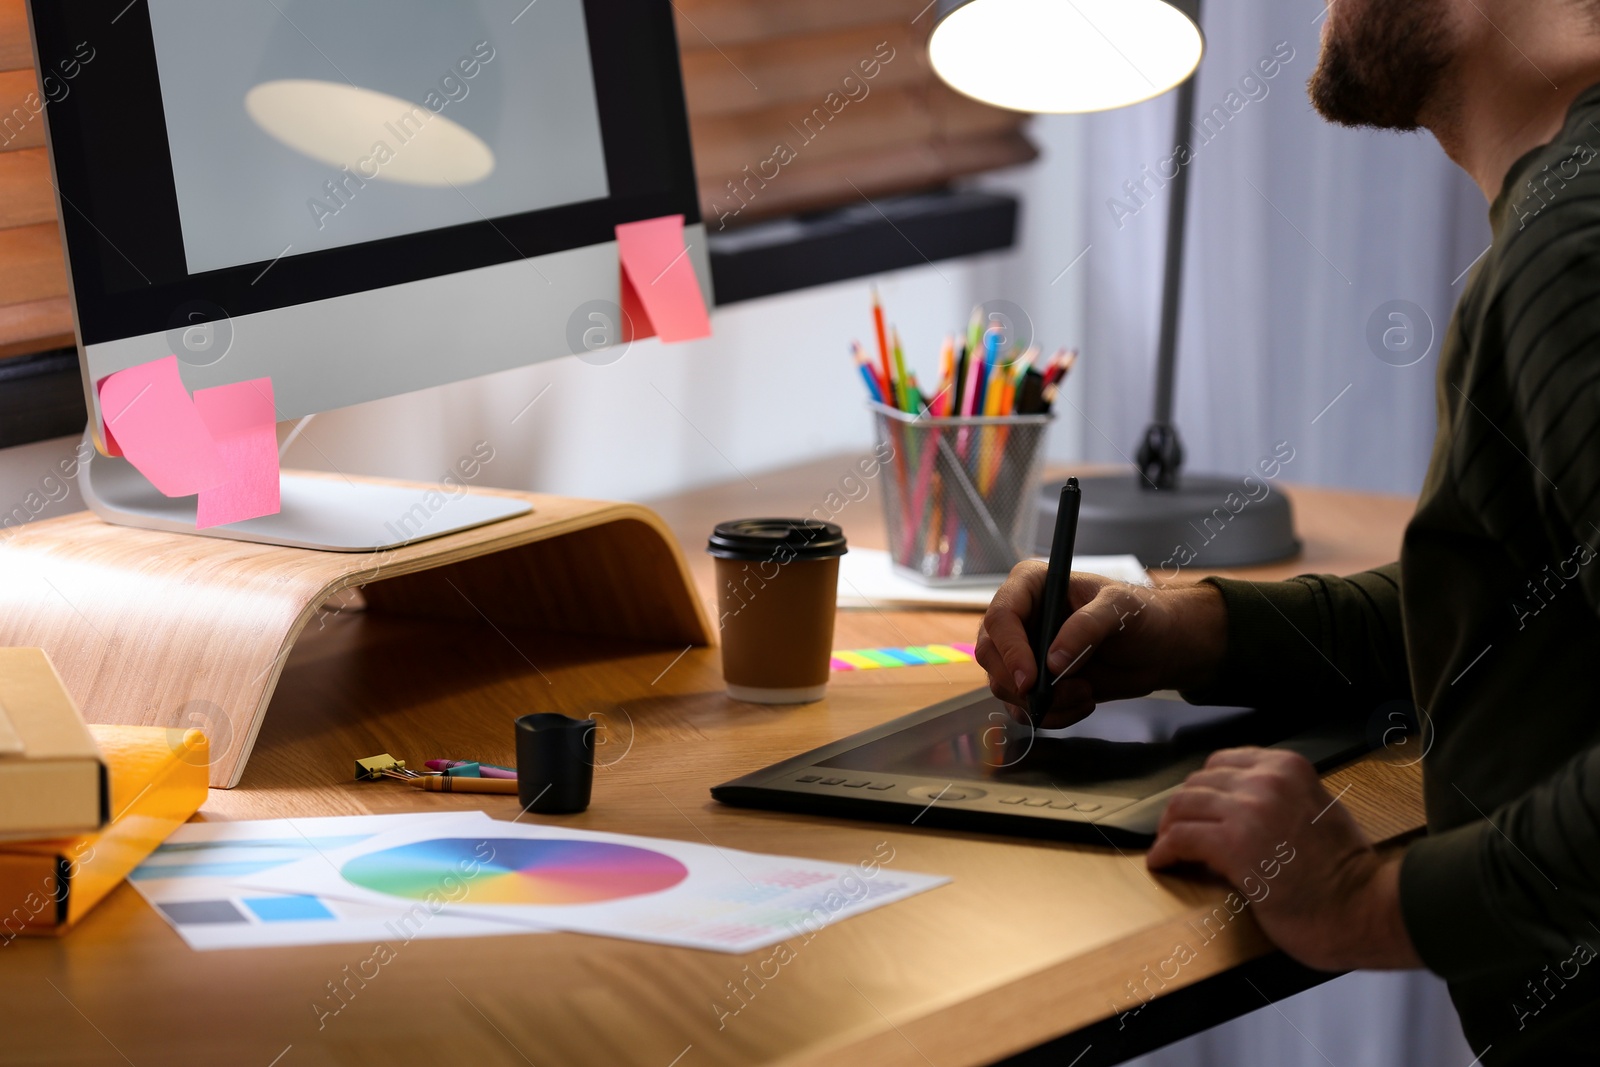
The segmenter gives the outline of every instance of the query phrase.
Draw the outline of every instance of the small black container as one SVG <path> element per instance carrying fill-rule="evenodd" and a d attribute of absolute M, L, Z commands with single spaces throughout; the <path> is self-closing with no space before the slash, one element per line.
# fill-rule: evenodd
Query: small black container
<path fill-rule="evenodd" d="M 521 716 L 515 720 L 516 745 L 519 798 L 523 810 L 543 814 L 564 814 L 580 812 L 588 807 L 592 790 L 596 722 L 592 719 L 574 719 L 556 713 L 540 713 Z"/>

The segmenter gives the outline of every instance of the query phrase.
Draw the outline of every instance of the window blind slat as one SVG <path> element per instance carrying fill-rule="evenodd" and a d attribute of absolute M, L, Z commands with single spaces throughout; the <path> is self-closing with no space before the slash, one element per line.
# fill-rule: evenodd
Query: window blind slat
<path fill-rule="evenodd" d="M 43 99 L 38 96 L 36 78 L 30 64 L 29 69 L 0 72 L 0 152 L 37 147 L 44 145 Z"/>
<path fill-rule="evenodd" d="M 0 305 L 0 358 L 36 352 L 73 345 L 75 341 L 69 302 L 64 295 L 20 304 Z"/>
<path fill-rule="evenodd" d="M 0 153 L 0 229 L 53 221 L 56 217 L 56 205 L 50 180 L 48 158 L 44 148 Z"/>
<path fill-rule="evenodd" d="M 823 34 L 770 40 L 722 48 L 685 48 L 682 54 L 686 97 L 692 118 L 769 108 L 783 103 L 801 104 L 801 113 L 824 105 L 831 92 L 843 100 L 849 92 L 861 93 L 925 82 L 932 76 L 926 66 L 921 35 L 907 24 L 897 22 L 850 28 Z M 860 69 L 863 62 L 877 74 L 868 80 Z"/>
<path fill-rule="evenodd" d="M 873 23 L 898 23 L 926 32 L 935 14 L 929 0 L 805 0 L 801 2 L 778 2 L 763 0 L 673 0 L 681 49 L 687 51 L 699 48 L 728 47 L 766 39 L 824 32 Z"/>
<path fill-rule="evenodd" d="M 56 222 L 49 222 L 0 230 L 0 302 L 7 304 L 25 303 L 47 298 L 64 296 L 67 292 L 65 265 Z"/>
<path fill-rule="evenodd" d="M 708 231 L 713 233 L 769 216 L 862 203 L 862 199 L 935 188 L 957 178 L 1032 161 L 1038 152 L 1018 129 L 1001 133 L 915 143 L 865 156 L 827 158 L 801 157 L 785 168 L 780 180 L 768 181 L 764 187 L 743 177 L 731 191 L 725 181 L 702 175 L 700 185 L 702 209 Z"/>
<path fill-rule="evenodd" d="M 1026 117 L 975 104 L 941 87 L 913 86 L 876 92 L 834 116 L 822 108 L 815 114 L 784 107 L 697 119 L 692 125 L 697 167 L 703 176 L 744 176 L 751 172 L 780 182 L 787 156 L 825 158 L 849 155 L 860 157 L 912 143 L 941 138 L 1000 132 L 1020 128 Z"/>
<path fill-rule="evenodd" d="M 8 71 L 33 68 L 33 59 L 24 4 L 24 0 L 0 0 L 0 71 Z"/>

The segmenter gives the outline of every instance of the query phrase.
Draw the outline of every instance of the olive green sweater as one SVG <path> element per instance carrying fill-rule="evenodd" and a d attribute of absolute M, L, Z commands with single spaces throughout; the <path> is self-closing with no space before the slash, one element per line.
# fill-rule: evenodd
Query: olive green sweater
<path fill-rule="evenodd" d="M 1495 236 L 1458 306 L 1441 349 L 1437 380 L 1437 435 L 1424 485 L 1397 563 L 1351 577 L 1306 576 L 1277 584 L 1213 579 L 1228 609 L 1227 684 L 1188 697 L 1198 703 L 1254 703 L 1312 709 L 1345 708 L 1372 715 L 1381 732 L 1393 700 L 1413 701 L 1429 729 L 1421 740 L 1429 835 L 1412 844 L 1402 863 L 1400 888 L 1405 926 L 1426 965 L 1448 980 L 1469 1038 L 1488 1064 L 1593 1061 L 1600 1034 L 1600 921 L 1600 535 L 1600 89 L 1598 85 L 1579 96 L 1559 137 L 1516 162 L 1490 215 Z"/>

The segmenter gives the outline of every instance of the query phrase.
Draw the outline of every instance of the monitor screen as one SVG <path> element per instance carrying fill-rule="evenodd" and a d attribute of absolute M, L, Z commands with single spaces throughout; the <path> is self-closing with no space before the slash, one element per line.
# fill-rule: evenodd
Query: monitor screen
<path fill-rule="evenodd" d="M 567 315 L 597 288 L 566 283 L 574 268 L 556 255 L 610 244 L 619 223 L 679 214 L 693 228 L 699 213 L 671 2 L 667 0 L 231 0 L 31 0 L 30 11 L 42 68 L 75 59 L 71 81 L 58 79 L 46 112 L 81 344 L 94 376 L 161 354 L 164 333 L 210 319 L 232 320 L 514 263 L 530 285 L 495 276 L 498 303 L 472 312 L 491 319 L 521 291 L 539 307 L 501 333 L 520 353 L 462 345 L 449 369 L 373 374 L 395 360 L 342 348 L 325 352 L 367 384 L 316 394 L 318 366 L 296 367 L 284 351 L 251 350 L 251 373 L 272 372 L 290 397 L 286 417 L 568 353 L 561 338 Z M 285 331 L 294 338 L 329 328 L 326 316 Z M 190 365 L 184 371 L 191 387 L 222 374 Z M 444 308 L 460 306 L 461 290 L 439 290 Z M 237 346 L 228 373 L 247 372 Z M 240 329 L 239 343 L 263 335 Z"/>
<path fill-rule="evenodd" d="M 314 0 L 226 3 L 215 0 L 147 0 L 187 273 L 196 274 L 609 197 L 609 186 L 583 0 L 543 0 L 522 15 L 500 0 Z"/>

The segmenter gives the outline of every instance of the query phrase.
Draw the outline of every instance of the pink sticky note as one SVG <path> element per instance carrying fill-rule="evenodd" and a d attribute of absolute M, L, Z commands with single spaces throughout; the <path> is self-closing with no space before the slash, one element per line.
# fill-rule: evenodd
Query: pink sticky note
<path fill-rule="evenodd" d="M 280 512 L 280 477 L 275 408 L 271 378 L 262 378 L 196 391 L 193 403 L 215 440 L 227 473 L 227 481 L 199 493 L 196 528 L 206 528 Z"/>
<path fill-rule="evenodd" d="M 650 324 L 634 322 L 634 337 L 649 336 L 652 331 L 668 343 L 710 336 L 711 330 L 705 300 L 684 242 L 683 215 L 671 216 L 617 225 L 615 229 L 622 269 L 624 306 L 636 298 Z"/>
<path fill-rule="evenodd" d="M 228 476 L 215 441 L 200 417 L 180 378 L 176 356 L 170 356 L 114 373 L 99 383 L 100 406 L 109 440 L 114 436 L 115 446 L 162 494 L 171 497 L 189 496 L 221 484 Z"/>

